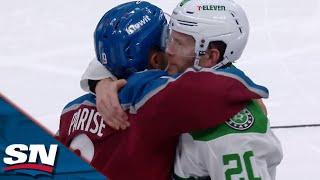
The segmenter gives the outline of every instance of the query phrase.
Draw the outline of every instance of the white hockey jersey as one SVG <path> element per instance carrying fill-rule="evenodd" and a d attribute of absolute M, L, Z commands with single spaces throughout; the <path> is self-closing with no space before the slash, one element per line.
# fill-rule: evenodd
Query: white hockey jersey
<path fill-rule="evenodd" d="M 226 123 L 215 128 L 205 130 L 201 132 L 186 133 L 181 136 L 179 146 L 177 147 L 174 179 L 201 179 L 224 180 L 271 180 L 275 179 L 276 167 L 282 159 L 282 153 L 281 144 L 270 128 L 268 120 L 256 102 L 252 101 L 247 107 L 232 118 Z"/>

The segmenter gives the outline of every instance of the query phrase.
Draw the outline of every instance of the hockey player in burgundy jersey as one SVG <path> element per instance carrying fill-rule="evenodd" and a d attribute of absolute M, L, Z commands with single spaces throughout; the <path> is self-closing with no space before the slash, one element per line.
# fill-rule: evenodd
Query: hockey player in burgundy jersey
<path fill-rule="evenodd" d="M 124 106 L 129 107 L 133 114 L 128 114 L 131 127 L 123 131 L 117 131 L 106 126 L 95 106 L 95 95 L 89 94 L 81 97 L 70 103 L 65 107 L 61 116 L 59 133 L 60 139 L 64 144 L 80 151 L 82 156 L 86 159 L 96 168 L 112 179 L 170 179 L 176 144 L 181 133 L 212 127 L 222 123 L 244 108 L 250 100 L 268 96 L 265 88 L 255 85 L 236 68 L 231 67 L 221 71 L 211 70 L 196 72 L 191 69 L 177 78 L 167 77 L 163 71 L 149 72 L 143 72 L 131 77 L 128 83 L 120 93 L 120 98 Z M 143 80 L 152 76 L 151 82 Z M 235 78 L 228 77 L 233 75 Z"/>
<path fill-rule="evenodd" d="M 140 72 L 130 77 L 127 84 L 120 92 L 119 97 L 122 105 L 127 111 L 131 127 L 123 131 L 116 131 L 107 127 L 95 107 L 95 96 L 91 94 L 85 95 L 71 102 L 64 108 L 60 121 L 59 138 L 61 142 L 75 150 L 95 167 L 111 179 L 171 179 L 172 170 L 176 146 L 181 133 L 213 127 L 222 123 L 230 118 L 245 107 L 249 101 L 268 96 L 267 88 L 256 85 L 239 70 L 232 66 L 218 69 L 204 68 L 198 72 L 192 68 L 181 74 L 169 75 L 164 71 L 157 70 Z M 102 60 L 109 61 L 113 58 L 106 58 L 102 56 Z"/>

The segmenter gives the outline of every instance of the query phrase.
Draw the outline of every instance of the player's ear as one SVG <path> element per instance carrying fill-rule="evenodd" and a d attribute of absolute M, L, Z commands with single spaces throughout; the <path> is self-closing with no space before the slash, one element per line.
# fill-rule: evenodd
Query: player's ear
<path fill-rule="evenodd" d="M 217 64 L 219 60 L 220 56 L 220 53 L 218 49 L 214 48 L 211 48 L 207 50 L 207 54 L 205 55 L 204 56 L 200 61 L 200 66 L 204 67 L 209 68 Z"/>
<path fill-rule="evenodd" d="M 162 65 L 161 56 L 161 54 L 156 51 L 152 51 L 150 54 L 149 59 L 149 64 L 151 67 L 149 68 L 154 69 L 161 69 Z"/>

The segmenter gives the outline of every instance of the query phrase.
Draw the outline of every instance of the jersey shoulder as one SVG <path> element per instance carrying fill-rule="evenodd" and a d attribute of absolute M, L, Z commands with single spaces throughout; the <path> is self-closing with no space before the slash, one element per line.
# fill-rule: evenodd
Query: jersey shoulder
<path fill-rule="evenodd" d="M 232 66 L 216 69 L 210 69 L 212 68 L 204 69 L 204 71 L 210 72 L 214 74 L 231 78 L 236 80 L 243 84 L 247 89 L 254 92 L 258 94 L 263 98 L 268 98 L 269 94 L 269 92 L 267 88 L 263 86 L 257 84 L 250 78 L 241 70 L 232 65 Z"/>
<path fill-rule="evenodd" d="M 194 132 L 190 133 L 194 140 L 205 141 L 209 141 L 228 135 L 235 134 L 254 133 L 258 133 L 263 134 L 267 132 L 267 129 L 269 125 L 268 123 L 268 119 L 264 114 L 257 102 L 253 100 L 248 103 L 248 104 L 245 108 L 224 123 L 215 128 L 211 128 L 201 131 Z"/>
<path fill-rule="evenodd" d="M 86 104 L 87 105 L 95 106 L 96 102 L 96 96 L 93 94 L 90 93 L 86 94 L 75 99 L 68 103 L 63 109 L 62 115 L 63 114 L 71 110 L 72 109 L 76 109 L 78 106 Z"/>
<path fill-rule="evenodd" d="M 147 70 L 142 72 L 136 73 L 129 78 L 125 86 L 119 93 L 119 99 L 121 104 L 124 109 L 130 109 L 131 112 L 136 112 L 135 108 L 137 104 L 141 102 L 144 99 L 148 99 L 152 96 L 149 94 L 153 94 L 159 91 L 159 88 L 163 87 L 167 82 L 169 78 L 169 77 L 165 71 L 157 70 Z"/>

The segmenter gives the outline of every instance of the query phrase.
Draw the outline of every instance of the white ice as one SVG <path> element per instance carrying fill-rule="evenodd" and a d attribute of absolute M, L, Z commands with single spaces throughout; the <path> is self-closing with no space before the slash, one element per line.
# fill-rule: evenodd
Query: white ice
<path fill-rule="evenodd" d="M 67 102 L 84 93 L 79 86 L 79 79 L 85 68 L 94 55 L 93 40 L 93 31 L 98 21 L 105 11 L 125 1 L 107 0 L 70 0 L 66 1 L 60 0 L 51 1 L 47 0 L 12 0 L 8 1 L 0 0 L 0 92 L 5 95 L 34 117 L 45 127 L 53 133 L 57 130 L 59 115 L 63 107 Z M 320 99 L 320 81 L 316 78 L 320 78 L 320 0 L 281 0 L 238 0 L 247 12 L 251 28 L 249 41 L 242 57 L 236 65 L 245 71 L 255 81 L 268 87 L 270 91 L 270 98 L 265 100 L 272 125 L 286 125 L 320 123 L 319 110 L 317 103 Z M 319 128 L 302 128 L 298 129 L 279 129 L 275 130 L 283 145 L 284 153 L 284 159 L 278 170 L 277 179 L 284 180 L 319 179 L 317 171 L 320 166 L 320 136 Z M 178 0 L 170 1 L 150 0 L 170 14 Z"/>

